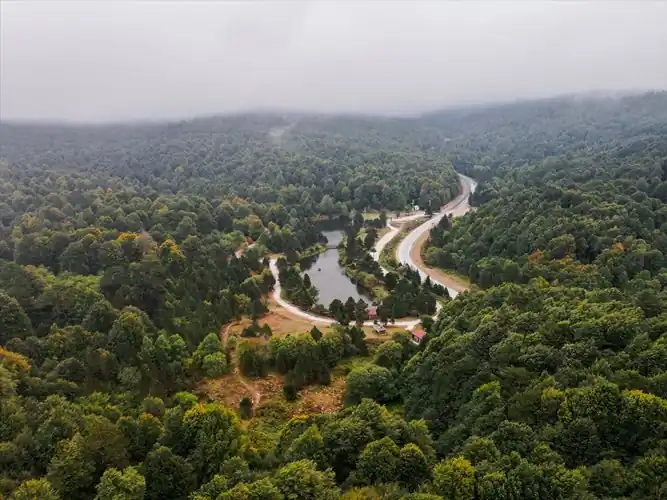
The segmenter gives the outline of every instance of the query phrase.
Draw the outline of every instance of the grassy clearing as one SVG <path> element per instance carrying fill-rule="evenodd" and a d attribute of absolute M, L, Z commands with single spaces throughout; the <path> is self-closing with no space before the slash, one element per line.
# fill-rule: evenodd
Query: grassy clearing
<path fill-rule="evenodd" d="M 288 403 L 283 396 L 284 375 L 271 372 L 266 378 L 256 379 L 245 377 L 235 368 L 233 372 L 217 378 L 203 380 L 195 391 L 201 398 L 218 402 L 238 412 L 241 399 L 247 396 L 256 403 L 254 407 L 255 416 L 242 423 L 248 429 L 250 440 L 278 440 L 279 431 L 293 416 L 307 414 L 323 414 L 340 411 L 344 406 L 343 401 L 347 374 L 355 367 L 372 362 L 376 350 L 379 345 L 391 339 L 393 334 L 404 329 L 388 325 L 386 333 L 378 334 L 371 326 L 363 327 L 369 354 L 344 359 L 332 371 L 330 384 L 326 386 L 314 385 L 301 389 L 298 400 Z M 258 320 L 260 324 L 268 323 L 276 337 L 307 332 L 316 325 L 325 335 L 331 331 L 332 327 L 313 323 L 290 313 L 271 300 L 269 304 L 270 312 Z M 233 335 L 240 335 L 243 329 L 253 322 L 248 318 L 244 318 L 220 329 L 223 338 Z M 243 340 L 263 344 L 267 342 L 264 338 L 249 338 Z M 233 365 L 238 366 L 235 359 Z"/>
<path fill-rule="evenodd" d="M 344 406 L 343 402 L 346 376 L 353 367 L 371 362 L 372 354 L 366 357 L 360 356 L 346 359 L 333 370 L 331 382 L 328 386 L 314 385 L 302 389 L 297 400 L 289 403 L 285 401 L 283 394 L 284 375 L 273 373 L 262 379 L 251 379 L 242 376 L 236 371 L 219 378 L 204 380 L 196 391 L 201 397 L 221 403 L 231 409 L 238 410 L 242 397 L 249 397 L 254 400 L 259 394 L 259 403 L 254 409 L 257 416 L 244 423 L 249 427 L 261 428 L 270 434 L 283 426 L 292 416 L 308 414 L 322 414 L 340 411 Z M 269 423 L 265 414 L 271 414 Z"/>
<path fill-rule="evenodd" d="M 368 212 L 364 212 L 363 211 L 362 216 L 364 220 L 374 220 L 380 217 L 380 213 L 375 211 L 370 211 Z"/>
<path fill-rule="evenodd" d="M 258 392 L 261 396 L 255 412 L 263 407 L 284 406 L 286 411 L 283 423 L 293 416 L 301 414 L 326 413 L 338 411 L 343 407 L 343 398 L 345 387 L 345 375 L 341 374 L 332 376 L 332 383 L 327 386 L 316 385 L 307 387 L 301 390 L 296 401 L 289 403 L 285 401 L 282 390 L 283 386 L 284 376 L 273 373 L 262 379 L 251 379 L 244 377 L 237 373 L 231 373 L 219 378 L 206 380 L 199 387 L 197 391 L 200 395 L 212 400 L 223 404 L 231 409 L 238 410 L 240 402 L 243 397 L 253 397 L 253 392 Z"/>
<path fill-rule="evenodd" d="M 244 397 L 248 397 L 255 400 L 258 393 L 260 395 L 259 402 L 260 407 L 265 400 L 267 395 L 272 394 L 282 393 L 283 380 L 282 376 L 275 374 L 269 374 L 267 377 L 259 379 L 252 379 L 242 376 L 237 370 L 221 377 L 204 380 L 198 388 L 196 392 L 200 395 L 204 395 L 211 400 L 222 403 L 230 409 L 238 410 L 240 401 Z"/>
<path fill-rule="evenodd" d="M 324 333 L 327 327 L 323 325 L 313 323 L 294 315 L 291 315 L 286 311 L 275 304 L 271 303 L 269 305 L 270 312 L 258 320 L 259 324 L 267 323 L 271 328 L 273 335 L 280 337 L 289 334 L 308 332 L 313 326 L 317 326 Z M 251 318 L 244 318 L 230 328 L 230 333 L 240 335 L 244 328 L 249 327 L 252 323 Z"/>
<path fill-rule="evenodd" d="M 300 393 L 300 397 L 296 402 L 292 404 L 293 415 L 298 414 L 322 414 L 340 411 L 344 406 L 343 401 L 345 389 L 345 377 L 332 378 L 332 383 L 328 386 L 313 386 L 303 389 Z"/>
<path fill-rule="evenodd" d="M 376 229 L 377 237 L 378 240 L 389 231 L 388 227 L 385 226 L 379 229 Z M 366 236 L 367 232 L 367 227 L 366 229 L 365 227 L 361 229 L 357 235 L 357 239 L 361 242 L 363 242 Z"/>
<path fill-rule="evenodd" d="M 404 330 L 390 325 L 385 333 L 379 334 L 371 327 L 364 327 L 369 354 L 344 359 L 332 370 L 332 381 L 328 386 L 314 385 L 302 389 L 297 400 L 290 403 L 286 402 L 283 395 L 284 376 L 276 373 L 271 373 L 266 378 L 254 379 L 242 376 L 237 370 L 218 378 L 204 380 L 196 390 L 200 397 L 222 403 L 226 406 L 237 411 L 242 398 L 248 397 L 257 402 L 255 410 L 259 415 L 244 423 L 247 427 L 266 428 L 280 428 L 293 416 L 301 414 L 318 414 L 338 411 L 343 408 L 343 400 L 346 376 L 354 367 L 371 362 L 378 345 L 391 339 L 393 333 Z M 272 310 L 258 321 L 268 323 L 276 336 L 308 332 L 314 324 L 303 319 L 292 315 L 273 303 Z M 251 319 L 246 318 L 222 328 L 230 335 L 239 334 L 243 328 L 251 324 Z M 267 343 L 262 337 L 243 339 L 255 343 Z M 322 325 L 316 325 L 325 335 L 333 329 Z M 272 416 L 263 416 L 264 412 Z"/>

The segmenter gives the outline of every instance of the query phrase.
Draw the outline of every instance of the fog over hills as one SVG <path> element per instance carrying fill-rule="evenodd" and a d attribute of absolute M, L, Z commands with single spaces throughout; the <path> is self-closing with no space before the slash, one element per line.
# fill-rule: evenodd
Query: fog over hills
<path fill-rule="evenodd" d="M 411 114 L 447 107 L 596 91 L 667 89 L 667 33 L 664 29 L 667 7 L 665 2 L 280 2 L 187 2 L 24 2 L 2 2 L 0 39 L 0 117 L 5 120 L 93 121 L 158 120 L 254 110 L 338 113 Z"/>

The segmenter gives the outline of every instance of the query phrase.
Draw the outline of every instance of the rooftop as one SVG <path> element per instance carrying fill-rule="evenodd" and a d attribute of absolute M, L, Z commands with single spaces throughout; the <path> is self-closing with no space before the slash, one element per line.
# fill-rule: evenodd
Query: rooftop
<path fill-rule="evenodd" d="M 412 332 L 412 334 L 413 336 L 421 340 L 422 339 L 426 336 L 426 332 L 424 330 L 420 329 L 417 329 Z"/>

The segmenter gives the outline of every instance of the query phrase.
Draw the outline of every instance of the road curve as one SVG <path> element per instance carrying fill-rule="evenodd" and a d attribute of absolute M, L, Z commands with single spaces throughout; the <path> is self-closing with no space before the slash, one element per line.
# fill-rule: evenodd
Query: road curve
<path fill-rule="evenodd" d="M 314 323 L 329 325 L 336 323 L 334 319 L 327 317 L 316 315 L 303 310 L 291 303 L 281 297 L 281 287 L 279 279 L 279 271 L 277 265 L 277 259 L 272 258 L 269 263 L 269 267 L 275 279 L 274 289 L 272 293 L 273 299 L 282 307 L 292 314 L 298 316 Z M 402 327 L 410 330 L 415 328 L 419 323 L 420 319 L 413 319 L 409 320 L 400 320 L 391 325 Z M 372 326 L 376 323 L 372 321 L 366 321 L 363 326 Z"/>
<path fill-rule="evenodd" d="M 406 216 L 393 219 L 387 221 L 387 228 L 390 230 L 382 236 L 376 243 L 370 253 L 370 254 L 375 261 L 379 263 L 381 253 L 388 243 L 396 237 L 400 231 L 400 228 L 395 227 L 392 223 L 401 223 L 421 218 L 426 214 L 422 211 L 418 211 Z M 389 270 L 381 266 L 383 273 L 388 274 Z"/>
<path fill-rule="evenodd" d="M 398 252 L 399 260 L 402 264 L 407 265 L 418 270 L 422 279 L 426 279 L 426 273 L 415 265 L 410 255 L 412 249 L 419 237 L 436 225 L 444 215 L 450 215 L 457 217 L 466 213 L 470 210 L 468 199 L 469 194 L 475 190 L 477 183 L 472 179 L 463 175 L 459 174 L 462 188 L 461 193 L 453 200 L 443 207 L 442 211 L 413 230 L 399 243 Z M 336 322 L 332 318 L 316 315 L 301 309 L 281 297 L 281 288 L 276 257 L 269 261 L 269 266 L 275 281 L 272 297 L 279 305 L 294 315 L 315 323 L 330 325 Z M 423 216 L 424 212 L 418 212 L 411 215 L 389 221 L 386 226 L 390 229 L 376 244 L 371 254 L 374 259 L 379 262 L 379 256 L 385 246 L 399 233 L 399 229 L 391 225 L 391 222 L 403 222 L 416 219 Z M 396 321 L 393 325 L 412 330 L 420 323 L 419 319 Z M 456 296 L 458 292 L 447 286 L 451 297 Z M 374 321 L 365 321 L 364 326 L 374 326 Z M 446 286 L 435 279 L 431 278 L 433 282 Z M 385 274 L 389 271 L 382 268 Z M 441 307 L 438 303 L 438 312 Z"/>
<path fill-rule="evenodd" d="M 462 188 L 460 195 L 443 207 L 441 211 L 430 219 L 413 230 L 401 241 L 397 249 L 398 259 L 401 264 L 406 265 L 418 270 L 423 281 L 428 275 L 416 265 L 411 256 L 412 250 L 418 239 L 425 233 L 438 224 L 443 217 L 451 215 L 454 217 L 458 217 L 470 211 L 470 207 L 468 199 L 470 193 L 476 189 L 477 183 L 472 179 L 459 173 Z M 432 281 L 447 288 L 451 297 L 455 297 L 459 291 L 445 285 L 433 277 L 430 277 Z"/>

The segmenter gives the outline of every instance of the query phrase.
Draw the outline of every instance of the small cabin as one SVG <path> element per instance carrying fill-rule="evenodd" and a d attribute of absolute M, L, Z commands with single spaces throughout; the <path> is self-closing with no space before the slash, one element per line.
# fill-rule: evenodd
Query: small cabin
<path fill-rule="evenodd" d="M 369 319 L 373 319 L 377 317 L 377 308 L 375 307 L 368 307 L 367 310 L 367 315 Z"/>
<path fill-rule="evenodd" d="M 374 324 L 373 327 L 376 333 L 381 334 L 386 332 L 386 327 L 380 324 Z"/>
<path fill-rule="evenodd" d="M 427 333 L 423 330 L 419 329 L 411 332 L 411 338 L 412 342 L 418 345 L 420 345 Z"/>

